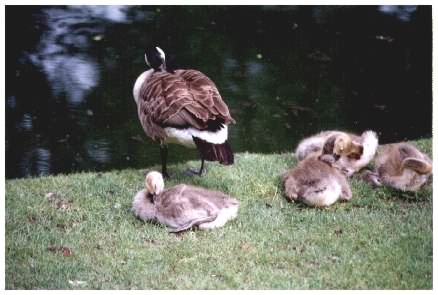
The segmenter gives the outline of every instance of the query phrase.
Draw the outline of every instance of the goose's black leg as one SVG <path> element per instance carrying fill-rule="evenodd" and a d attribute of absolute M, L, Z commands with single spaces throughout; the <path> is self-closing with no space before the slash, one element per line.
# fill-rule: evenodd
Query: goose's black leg
<path fill-rule="evenodd" d="M 164 178 L 169 178 L 169 175 L 167 171 L 167 156 L 168 152 L 167 145 L 163 144 L 161 144 L 160 147 L 160 154 L 162 166 L 162 174 Z"/>
<path fill-rule="evenodd" d="M 206 172 L 206 169 L 204 167 L 204 163 L 205 161 L 202 157 L 201 162 L 201 166 L 198 172 L 199 177 L 200 176 L 205 172 Z"/>
<path fill-rule="evenodd" d="M 201 167 L 199 169 L 193 168 L 187 169 L 186 174 L 186 175 L 191 176 L 192 176 L 196 175 L 201 176 L 205 173 L 206 173 L 207 169 L 204 164 L 205 161 L 202 157 L 201 160 Z"/>

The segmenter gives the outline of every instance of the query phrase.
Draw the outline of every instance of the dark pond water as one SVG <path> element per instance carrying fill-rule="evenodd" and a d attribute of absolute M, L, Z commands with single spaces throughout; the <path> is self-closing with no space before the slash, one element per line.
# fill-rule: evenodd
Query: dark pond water
<path fill-rule="evenodd" d="M 174 66 L 199 69 L 214 80 L 238 123 L 230 129 L 230 142 L 236 152 L 246 151 L 263 153 L 292 151 L 300 139 L 323 129 L 339 128 L 359 132 L 369 128 L 378 131 L 381 142 L 386 142 L 432 136 L 432 23 L 431 6 L 287 6 L 277 7 L 245 6 L 94 6 L 80 7 L 6 6 L 6 178 L 89 170 L 105 170 L 132 167 L 138 168 L 160 163 L 158 146 L 145 136 L 137 118 L 136 106 L 132 96 L 132 86 L 137 76 L 146 69 L 143 56 L 145 45 L 156 44 L 163 48 Z M 169 154 L 171 162 L 197 158 L 197 152 L 171 145 Z"/>

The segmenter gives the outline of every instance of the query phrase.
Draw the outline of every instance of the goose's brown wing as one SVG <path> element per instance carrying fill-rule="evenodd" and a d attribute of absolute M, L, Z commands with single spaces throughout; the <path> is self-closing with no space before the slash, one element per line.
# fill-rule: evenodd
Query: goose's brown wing
<path fill-rule="evenodd" d="M 223 119 L 225 124 L 234 123 L 235 121 L 231 116 L 228 107 L 224 102 L 214 82 L 201 72 L 194 70 L 181 70 L 183 71 L 177 72 L 186 83 L 190 90 L 190 93 L 195 104 L 189 104 L 186 108 L 187 110 L 198 118 L 205 122 L 208 120 L 213 120 L 217 118 Z"/>
<path fill-rule="evenodd" d="M 228 108 L 222 99 L 215 85 L 210 79 L 200 72 L 195 70 L 177 70 L 173 73 L 161 72 L 155 72 L 143 86 L 140 93 L 140 98 L 138 110 L 140 119 L 143 127 L 148 135 L 155 139 L 163 139 L 165 135 L 163 128 L 168 126 L 177 127 L 193 127 L 199 129 L 203 129 L 212 130 L 220 128 L 220 124 L 227 124 L 235 121 L 231 116 Z"/>

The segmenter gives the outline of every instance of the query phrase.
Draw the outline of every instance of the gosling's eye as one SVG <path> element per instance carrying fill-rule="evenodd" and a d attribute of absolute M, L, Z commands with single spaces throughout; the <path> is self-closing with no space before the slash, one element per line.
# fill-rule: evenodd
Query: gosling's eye
<path fill-rule="evenodd" d="M 352 153 L 347 156 L 347 157 L 352 160 L 359 160 L 361 156 L 360 154 L 356 153 Z"/>

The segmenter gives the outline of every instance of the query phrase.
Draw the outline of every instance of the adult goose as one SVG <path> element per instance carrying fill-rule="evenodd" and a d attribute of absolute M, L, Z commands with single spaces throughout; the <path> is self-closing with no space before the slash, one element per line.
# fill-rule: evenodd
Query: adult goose
<path fill-rule="evenodd" d="M 173 70 L 167 67 L 164 51 L 158 47 L 154 47 L 147 50 L 145 56 L 146 63 L 152 68 L 144 72 L 137 78 L 133 90 L 133 95 L 137 105 L 140 122 L 146 134 L 155 141 L 160 143 L 160 153 L 162 165 L 162 173 L 165 177 L 169 177 L 167 170 L 167 143 L 173 143 L 180 144 L 190 148 L 197 148 L 200 154 L 201 166 L 199 170 L 188 170 L 192 174 L 202 175 L 204 171 L 204 161 L 216 161 L 225 165 L 231 165 L 234 161 L 234 156 L 228 141 L 228 124 L 235 122 L 213 81 L 201 72 L 192 69 L 184 70 Z"/>
<path fill-rule="evenodd" d="M 197 227 L 200 229 L 211 229 L 224 226 L 227 221 L 236 218 L 239 206 L 239 201 L 221 192 L 184 184 L 180 184 L 164 190 L 164 181 L 161 174 L 155 170 L 147 174 L 145 180 L 145 188 L 135 194 L 132 206 L 132 210 L 135 216 L 145 221 L 154 221 L 166 225 L 171 228 L 171 232 L 179 232 L 187 230 L 193 227 Z"/>

